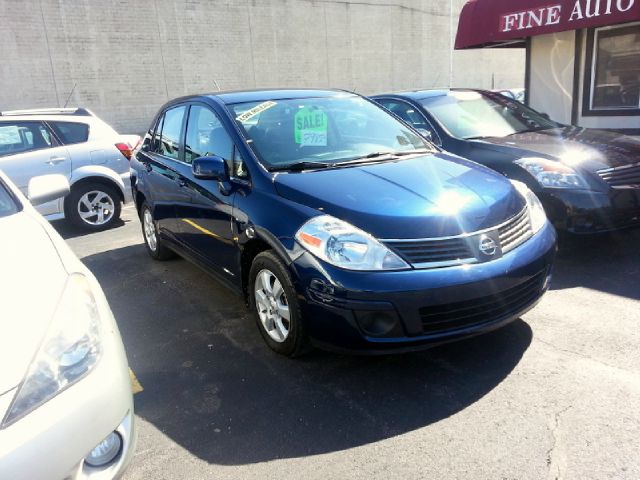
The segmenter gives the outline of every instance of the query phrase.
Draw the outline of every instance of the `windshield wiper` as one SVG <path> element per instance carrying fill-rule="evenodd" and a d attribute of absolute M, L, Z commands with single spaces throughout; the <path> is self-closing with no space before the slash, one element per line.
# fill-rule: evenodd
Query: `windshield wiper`
<path fill-rule="evenodd" d="M 431 153 L 431 150 L 425 149 L 415 149 L 417 150 L 403 151 L 387 151 L 373 152 L 369 154 L 333 164 L 337 166 L 351 165 L 363 163 L 370 163 L 377 160 L 385 160 L 405 156 L 418 154 Z"/>
<path fill-rule="evenodd" d="M 280 171 L 302 171 L 307 170 L 327 168 L 334 165 L 330 163 L 320 162 L 300 161 L 285 165 L 268 168 L 270 172 Z"/>

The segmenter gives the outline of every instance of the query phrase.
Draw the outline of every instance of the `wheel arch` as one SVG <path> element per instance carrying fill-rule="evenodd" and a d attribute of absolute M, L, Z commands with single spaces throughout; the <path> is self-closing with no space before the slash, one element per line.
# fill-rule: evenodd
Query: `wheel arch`
<path fill-rule="evenodd" d="M 73 171 L 70 184 L 72 190 L 80 185 L 83 185 L 87 183 L 95 183 L 108 185 L 116 189 L 122 202 L 125 202 L 125 185 L 123 179 L 116 173 L 112 170 L 105 167 L 97 166 L 86 166 Z"/>

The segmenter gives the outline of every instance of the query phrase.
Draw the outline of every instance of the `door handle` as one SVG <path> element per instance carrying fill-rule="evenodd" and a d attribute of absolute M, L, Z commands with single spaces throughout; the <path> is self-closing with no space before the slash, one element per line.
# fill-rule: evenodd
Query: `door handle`
<path fill-rule="evenodd" d="M 65 161 L 66 159 L 66 157 L 61 156 L 59 157 L 50 157 L 49 161 L 45 162 L 46 163 L 53 166 Z"/>
<path fill-rule="evenodd" d="M 178 186 L 181 187 L 186 187 L 186 182 L 182 180 L 181 180 L 179 181 L 178 182 Z"/>

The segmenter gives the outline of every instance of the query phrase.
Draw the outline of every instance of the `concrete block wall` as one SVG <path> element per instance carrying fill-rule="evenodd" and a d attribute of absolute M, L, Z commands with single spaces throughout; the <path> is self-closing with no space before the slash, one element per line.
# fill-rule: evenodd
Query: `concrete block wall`
<path fill-rule="evenodd" d="M 330 87 L 350 89 L 365 94 L 398 89 L 441 86 L 518 87 L 524 84 L 524 50 L 511 50 L 450 52 L 462 0 L 72 0 L 0 0 L 0 110 L 68 105 L 88 107 L 123 133 L 143 133 L 159 106 L 171 98 L 192 93 L 261 87 Z"/>

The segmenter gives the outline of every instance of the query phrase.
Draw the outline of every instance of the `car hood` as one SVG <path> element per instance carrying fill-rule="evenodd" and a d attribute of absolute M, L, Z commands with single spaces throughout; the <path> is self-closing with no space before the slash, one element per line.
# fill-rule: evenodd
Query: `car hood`
<path fill-rule="evenodd" d="M 479 230 L 500 224 L 523 208 L 524 201 L 511 184 L 503 176 L 469 161 L 443 153 L 439 153 L 388 162 L 307 172 L 277 174 L 274 181 L 279 194 L 288 199 L 344 220 L 379 238 L 385 239 L 402 238 L 423 238 L 455 235 Z"/>
<path fill-rule="evenodd" d="M 484 138 L 481 142 L 497 146 L 502 149 L 510 148 L 517 157 L 537 156 L 552 157 L 572 166 L 581 166 L 587 170 L 594 171 L 605 168 L 622 166 L 638 162 L 640 158 L 640 140 L 617 133 L 600 130 L 575 127 L 564 127 L 542 131 L 519 133 L 500 138 L 496 137 Z"/>
<path fill-rule="evenodd" d="M 27 211 L 0 218 L 0 263 L 3 269 L 0 281 L 0 289 L 2 301 L 0 305 L 0 366 L 0 395 L 16 387 L 22 380 L 51 320 L 67 278 L 67 272 L 54 245 L 42 224 Z"/>

